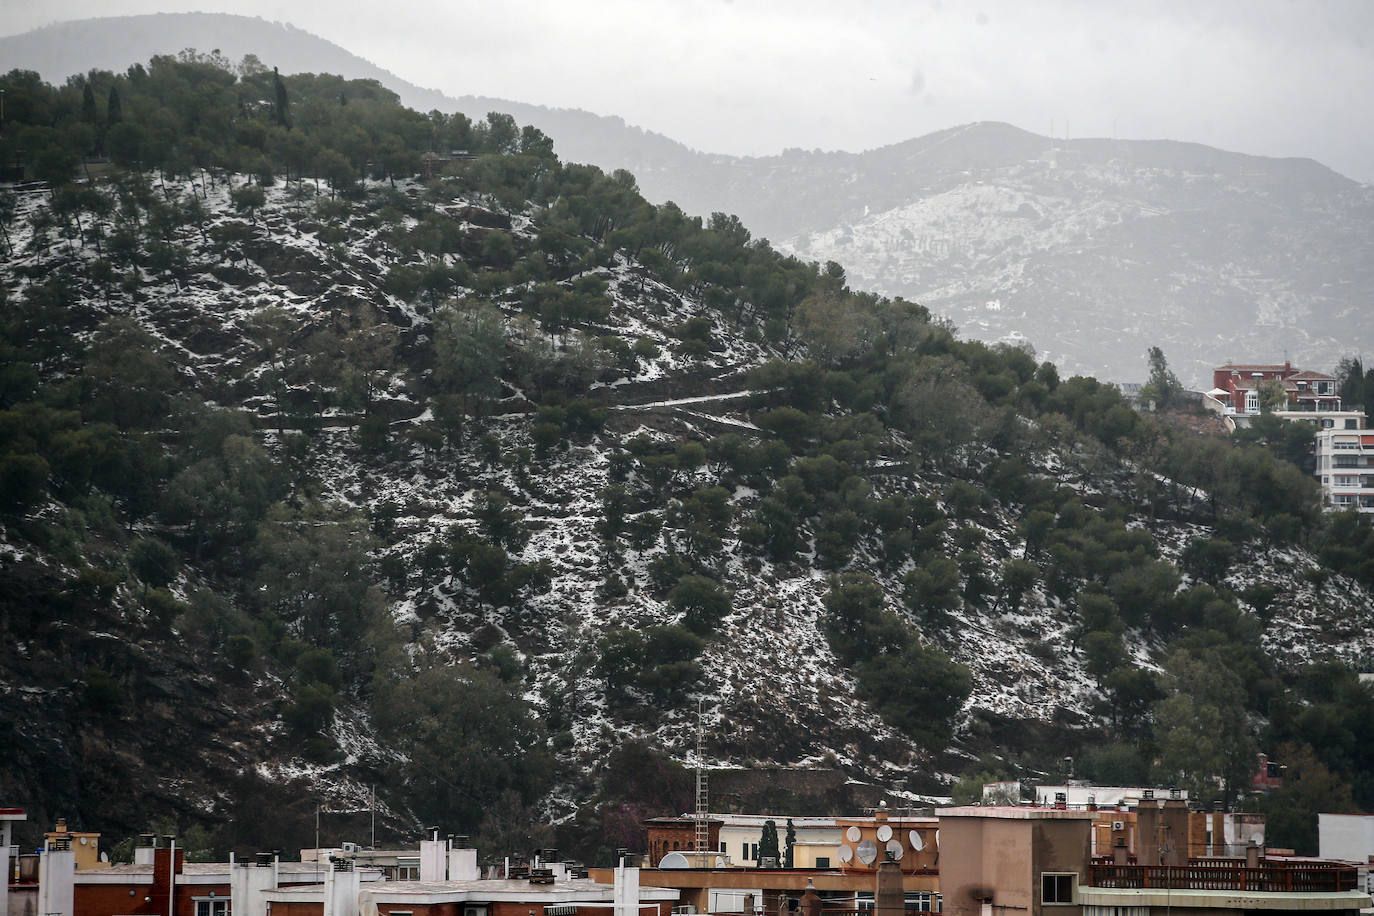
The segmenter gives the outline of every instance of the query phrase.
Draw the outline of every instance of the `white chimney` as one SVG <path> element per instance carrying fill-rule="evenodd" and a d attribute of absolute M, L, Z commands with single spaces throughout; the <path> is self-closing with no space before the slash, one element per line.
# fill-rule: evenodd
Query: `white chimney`
<path fill-rule="evenodd" d="M 74 916 L 74 888 L 75 858 L 68 839 L 47 841 L 40 862 L 39 871 L 38 912 L 44 916 Z"/>
<path fill-rule="evenodd" d="M 133 864 L 138 865 L 153 865 L 155 856 L 156 838 L 152 835 L 142 835 L 139 842 L 134 851 Z"/>
<path fill-rule="evenodd" d="M 639 904 L 640 870 L 636 867 L 627 867 L 623 863 L 616 866 L 613 891 L 613 916 L 638 916 Z"/>
<path fill-rule="evenodd" d="M 546 864 L 552 873 L 555 882 L 560 882 L 567 879 L 567 865 L 562 862 L 551 862 Z"/>
<path fill-rule="evenodd" d="M 419 879 L 423 882 L 441 882 L 446 879 L 448 848 L 447 841 L 439 839 L 435 829 L 430 839 L 422 840 L 420 844 L 420 870 Z"/>
<path fill-rule="evenodd" d="M 345 860 L 332 863 L 325 875 L 322 916 L 359 916 L 359 903 L 360 881 L 359 874 L 353 867 L 351 862 Z"/>
<path fill-rule="evenodd" d="M 254 863 L 247 864 L 236 862 L 231 865 L 230 885 L 231 899 L 231 912 L 236 916 L 267 916 L 267 904 L 264 894 L 277 888 L 277 872 L 275 856 L 271 861 L 261 857 Z"/>
<path fill-rule="evenodd" d="M 460 881 L 480 880 L 480 873 L 477 860 L 477 850 L 473 848 L 458 848 L 448 850 L 448 874 L 449 880 Z"/>

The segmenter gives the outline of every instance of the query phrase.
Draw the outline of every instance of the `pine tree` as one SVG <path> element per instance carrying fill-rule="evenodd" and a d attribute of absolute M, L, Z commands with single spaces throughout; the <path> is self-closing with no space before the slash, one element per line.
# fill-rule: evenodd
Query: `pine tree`
<path fill-rule="evenodd" d="M 786 823 L 784 867 L 790 869 L 795 867 L 795 858 L 796 832 L 792 819 L 789 817 Z"/>

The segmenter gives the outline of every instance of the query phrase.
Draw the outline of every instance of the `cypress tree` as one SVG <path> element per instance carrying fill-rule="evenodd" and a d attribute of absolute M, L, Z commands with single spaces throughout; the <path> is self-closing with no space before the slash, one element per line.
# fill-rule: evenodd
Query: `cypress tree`
<path fill-rule="evenodd" d="M 286 87 L 279 74 L 278 69 L 273 67 L 274 81 L 275 103 L 275 114 L 278 124 L 287 128 L 291 127 L 288 115 L 288 106 L 289 102 Z"/>
<path fill-rule="evenodd" d="M 95 96 L 91 82 L 88 80 L 83 83 L 82 116 L 83 121 L 94 126 L 98 121 L 98 115 Z"/>
<path fill-rule="evenodd" d="M 107 125 L 112 126 L 122 121 L 122 104 L 119 93 L 116 86 L 112 84 L 109 91 L 107 102 Z"/>
<path fill-rule="evenodd" d="M 780 857 L 779 846 L 779 840 L 775 821 L 770 819 L 765 821 L 760 839 L 758 857 L 758 867 L 762 867 L 764 859 L 771 859 L 776 863 Z"/>

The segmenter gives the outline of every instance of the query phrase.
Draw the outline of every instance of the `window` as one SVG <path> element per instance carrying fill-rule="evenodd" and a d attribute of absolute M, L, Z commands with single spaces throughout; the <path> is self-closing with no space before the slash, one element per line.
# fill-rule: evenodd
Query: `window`
<path fill-rule="evenodd" d="M 414 866 L 406 865 L 397 866 L 396 873 L 396 881 L 419 881 L 419 869 L 418 865 Z"/>
<path fill-rule="evenodd" d="M 1042 873 L 1042 889 L 1041 900 L 1042 904 L 1073 904 L 1078 875 L 1076 873 Z"/>
<path fill-rule="evenodd" d="M 746 861 L 750 859 L 749 852 L 749 842 L 743 842 L 742 845 L 741 855 L 741 859 Z"/>
<path fill-rule="evenodd" d="M 719 852 L 723 855 L 727 853 L 726 842 L 722 840 L 719 845 Z"/>
<path fill-rule="evenodd" d="M 1358 421 L 1353 418 L 1347 418 L 1344 422 L 1344 429 L 1351 430 L 1358 429 Z"/>
<path fill-rule="evenodd" d="M 831 867 L 830 858 L 818 856 L 815 861 L 815 867 L 818 869 L 827 869 Z"/>
<path fill-rule="evenodd" d="M 757 860 L 759 856 L 759 844 L 755 843 L 751 845 L 751 852 L 752 854 L 748 857 L 752 860 Z"/>
<path fill-rule="evenodd" d="M 195 900 L 195 910 L 196 916 L 229 916 L 230 910 L 230 901 L 225 898 L 200 898 Z"/>

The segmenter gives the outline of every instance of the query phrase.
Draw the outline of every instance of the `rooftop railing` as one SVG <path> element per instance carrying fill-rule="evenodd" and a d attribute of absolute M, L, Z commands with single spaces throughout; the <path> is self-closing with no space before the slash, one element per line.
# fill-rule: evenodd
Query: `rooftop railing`
<path fill-rule="evenodd" d="M 1302 893 L 1328 893 L 1357 890 L 1359 870 L 1354 866 L 1320 863 L 1283 864 L 1265 862 L 1256 867 L 1247 867 L 1242 859 L 1233 864 L 1211 860 L 1204 864 L 1172 866 L 1091 864 L 1089 884 L 1094 887 L 1128 889 L 1175 889 Z"/>

